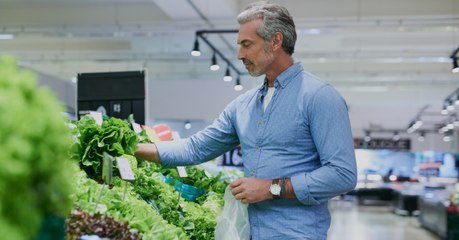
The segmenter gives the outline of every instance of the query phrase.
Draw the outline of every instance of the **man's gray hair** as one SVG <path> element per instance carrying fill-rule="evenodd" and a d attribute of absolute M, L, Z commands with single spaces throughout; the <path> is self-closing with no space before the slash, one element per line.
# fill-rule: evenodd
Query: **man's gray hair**
<path fill-rule="evenodd" d="M 251 4 L 242 12 L 238 15 L 237 19 L 240 25 L 255 19 L 261 19 L 264 21 L 257 31 L 258 34 L 266 43 L 271 41 L 275 33 L 279 32 L 283 34 L 283 38 L 282 47 L 284 51 L 290 55 L 292 55 L 294 51 L 295 44 L 297 37 L 294 21 L 286 8 L 282 6 L 275 4 L 270 3 L 266 1 L 260 1 Z"/>

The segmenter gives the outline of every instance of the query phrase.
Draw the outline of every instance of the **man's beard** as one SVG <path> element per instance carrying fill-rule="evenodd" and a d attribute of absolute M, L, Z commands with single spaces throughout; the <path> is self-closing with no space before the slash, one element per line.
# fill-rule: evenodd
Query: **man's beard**
<path fill-rule="evenodd" d="M 249 73 L 252 77 L 257 77 L 262 75 L 266 73 L 266 68 L 264 71 L 261 69 L 259 69 L 259 72 L 256 72 L 256 67 L 253 63 L 252 61 L 248 60 L 248 63 L 253 66 L 254 66 L 254 70 L 252 71 L 250 71 L 247 69 Z M 268 62 L 272 62 L 273 60 L 273 55 L 271 49 L 269 49 L 269 45 L 267 44 L 265 44 L 264 49 L 264 51 L 266 55 L 266 59 L 270 59 L 264 63 Z"/>

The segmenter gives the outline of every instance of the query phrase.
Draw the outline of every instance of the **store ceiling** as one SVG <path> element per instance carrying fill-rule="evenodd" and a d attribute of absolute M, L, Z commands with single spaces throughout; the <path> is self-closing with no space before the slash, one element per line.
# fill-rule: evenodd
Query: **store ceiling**
<path fill-rule="evenodd" d="M 387 0 L 382 2 L 377 0 L 284 0 L 279 2 L 288 8 L 296 21 L 299 37 L 294 56 L 308 70 L 334 85 L 345 97 L 350 107 L 350 114 L 355 136 L 360 134 L 367 128 L 398 129 L 406 128 L 408 124 L 424 106 L 429 106 L 426 111 L 439 113 L 444 98 L 459 86 L 459 74 L 452 74 L 450 55 L 459 45 L 459 0 Z M 189 53 L 193 45 L 195 30 L 237 29 L 236 15 L 251 1 L 241 0 L 16 0 L 0 0 L 0 54 L 10 54 L 16 57 L 21 65 L 65 81 L 70 81 L 78 73 L 148 69 L 149 85 L 170 86 L 161 81 L 175 82 L 180 86 L 191 84 L 205 84 L 221 80 L 225 67 L 217 73 L 208 71 L 212 51 L 201 42 L 202 57 L 192 58 Z M 213 119 L 229 100 L 237 96 L 230 83 L 223 89 L 201 88 L 192 91 L 198 96 L 205 92 L 220 91 L 209 102 L 222 96 L 226 103 L 215 106 L 197 106 L 190 118 L 203 119 Z M 236 43 L 236 34 L 212 34 L 207 37 L 243 72 L 243 67 L 235 58 L 238 47 Z M 185 115 L 156 113 L 156 118 L 187 118 L 191 113 L 182 110 Z M 243 82 L 247 90 L 260 82 L 244 75 Z M 441 116 L 434 116 L 433 121 L 441 121 Z M 172 104 L 168 109 L 178 108 Z"/>

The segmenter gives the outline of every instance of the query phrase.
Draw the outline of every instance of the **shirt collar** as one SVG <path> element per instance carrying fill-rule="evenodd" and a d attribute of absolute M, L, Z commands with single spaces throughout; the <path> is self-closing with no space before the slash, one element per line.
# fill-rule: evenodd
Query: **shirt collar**
<path fill-rule="evenodd" d="M 274 87 L 276 88 L 280 87 L 284 88 L 292 81 L 293 77 L 303 70 L 303 68 L 300 62 L 297 62 L 292 65 L 281 73 L 276 79 L 274 83 Z M 259 91 L 260 90 L 266 89 L 267 91 L 268 86 L 266 77 L 265 76 L 264 83 L 259 87 Z"/>

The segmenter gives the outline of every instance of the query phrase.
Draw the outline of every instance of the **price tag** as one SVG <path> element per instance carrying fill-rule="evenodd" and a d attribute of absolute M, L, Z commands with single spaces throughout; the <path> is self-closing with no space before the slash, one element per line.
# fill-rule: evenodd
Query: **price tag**
<path fill-rule="evenodd" d="M 128 160 L 125 158 L 118 157 L 116 158 L 120 175 L 123 180 L 130 181 L 135 180 L 134 174 L 132 170 Z"/>
<path fill-rule="evenodd" d="M 111 185 L 112 183 L 113 165 L 113 157 L 105 152 L 103 152 L 103 156 L 102 175 L 102 179 L 103 179 L 105 184 Z"/>
<path fill-rule="evenodd" d="M 98 124 L 100 126 L 101 126 L 103 121 L 102 114 L 101 112 L 91 111 L 89 112 L 90 116 L 92 116 L 95 120 L 97 125 Z"/>
<path fill-rule="evenodd" d="M 177 168 L 180 178 L 188 177 L 187 176 L 186 170 L 184 166 L 177 166 Z M 177 207 L 179 206 L 180 200 L 180 196 L 182 196 L 183 183 L 180 184 L 179 194 L 177 200 Z"/>
<path fill-rule="evenodd" d="M 141 126 L 137 123 L 133 122 L 131 122 L 132 126 L 133 129 L 135 133 L 139 133 L 142 132 Z"/>
<path fill-rule="evenodd" d="M 180 177 L 182 178 L 187 177 L 187 173 L 185 167 L 183 166 L 177 166 L 177 169 Z"/>

